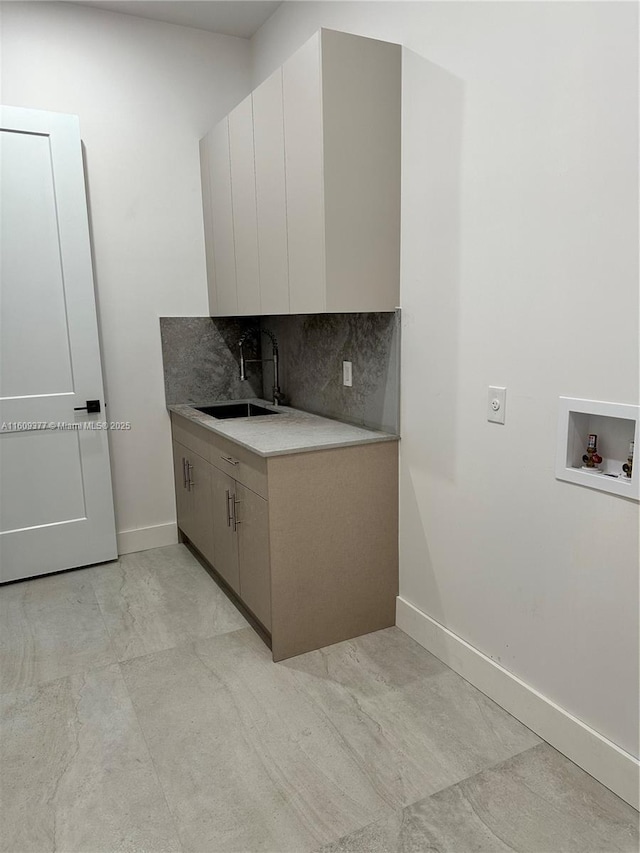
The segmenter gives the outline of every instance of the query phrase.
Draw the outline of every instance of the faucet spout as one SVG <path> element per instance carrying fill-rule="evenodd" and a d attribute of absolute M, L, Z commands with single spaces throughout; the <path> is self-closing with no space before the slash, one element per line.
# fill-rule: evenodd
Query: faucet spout
<path fill-rule="evenodd" d="M 264 328 L 251 327 L 244 332 L 239 341 L 240 357 L 240 381 L 246 381 L 246 364 L 250 362 L 265 362 L 272 361 L 274 368 L 273 397 L 273 405 L 280 405 L 284 400 L 284 396 L 281 391 L 279 384 L 279 353 L 277 339 L 273 332 Z M 263 334 L 270 338 L 272 346 L 272 359 L 245 359 L 243 347 L 247 339 L 252 335 L 259 335 Z"/>

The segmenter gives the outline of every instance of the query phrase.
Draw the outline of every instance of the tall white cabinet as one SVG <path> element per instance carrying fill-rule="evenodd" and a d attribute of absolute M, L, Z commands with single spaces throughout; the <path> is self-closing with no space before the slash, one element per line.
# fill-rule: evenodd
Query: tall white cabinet
<path fill-rule="evenodd" d="M 201 142 L 201 170 L 204 202 L 203 207 L 210 307 L 211 315 L 236 315 L 238 311 L 236 272 L 236 251 L 233 220 L 229 136 L 229 118 L 225 117 Z"/>
<path fill-rule="evenodd" d="M 401 46 L 329 30 L 320 30 L 201 141 L 202 185 L 211 315 L 392 311 L 399 305 L 400 218 Z"/>
<path fill-rule="evenodd" d="M 288 314 L 290 309 L 289 292 L 289 269 L 284 134 L 283 77 L 281 67 L 253 92 L 253 131 L 254 135 L 260 295 L 261 314 Z"/>
<path fill-rule="evenodd" d="M 253 110 L 252 97 L 248 96 L 229 115 L 229 155 L 231 182 L 232 218 L 236 273 L 237 308 L 240 315 L 259 313 L 260 300 L 255 165 L 253 130 Z"/>
<path fill-rule="evenodd" d="M 324 186 L 321 45 L 322 38 L 319 32 L 283 65 L 283 80 L 288 233 L 289 249 L 289 284 L 291 313 L 313 313 L 326 311 L 327 305 L 325 281 Z"/>

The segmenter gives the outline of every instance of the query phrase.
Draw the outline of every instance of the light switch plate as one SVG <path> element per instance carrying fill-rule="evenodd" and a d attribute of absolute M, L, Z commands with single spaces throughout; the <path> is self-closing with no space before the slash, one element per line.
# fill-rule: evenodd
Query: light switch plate
<path fill-rule="evenodd" d="M 348 361 L 343 361 L 343 385 L 347 387 L 352 387 L 352 362 Z"/>
<path fill-rule="evenodd" d="M 494 386 L 489 386 L 488 393 L 487 420 L 494 423 L 505 424 L 506 391 L 506 387 Z"/>

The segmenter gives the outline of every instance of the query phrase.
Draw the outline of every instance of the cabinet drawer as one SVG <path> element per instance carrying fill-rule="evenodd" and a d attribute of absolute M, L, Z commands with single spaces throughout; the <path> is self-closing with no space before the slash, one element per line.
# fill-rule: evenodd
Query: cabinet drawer
<path fill-rule="evenodd" d="M 266 499 L 267 495 L 267 467 L 265 459 L 232 442 L 226 440 L 217 435 L 210 434 L 210 462 L 233 478 L 239 483 Z"/>
<path fill-rule="evenodd" d="M 194 452 L 204 459 L 210 461 L 210 444 L 208 438 L 209 434 L 207 430 L 178 415 L 172 413 L 171 416 L 173 439 Z"/>
<path fill-rule="evenodd" d="M 222 471 L 263 498 L 267 499 L 267 465 L 265 459 L 238 445 L 172 412 L 171 416 L 173 439 L 205 459 Z"/>

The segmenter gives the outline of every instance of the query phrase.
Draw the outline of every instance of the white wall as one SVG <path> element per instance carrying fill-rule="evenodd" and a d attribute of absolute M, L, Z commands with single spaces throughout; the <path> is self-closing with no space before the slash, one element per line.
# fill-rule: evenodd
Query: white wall
<path fill-rule="evenodd" d="M 118 532 L 167 524 L 146 536 L 121 536 L 124 547 L 160 543 L 176 533 L 169 421 L 165 408 L 158 317 L 162 315 L 208 315 L 199 166 L 198 140 L 218 118 L 224 115 L 249 91 L 249 41 L 68 4 L 17 2 L 2 5 L 2 104 L 79 114 L 85 151 L 95 254 L 95 271 L 109 420 L 132 421 L 132 431 L 110 435 Z"/>
<path fill-rule="evenodd" d="M 285 3 L 261 29 L 252 40 L 255 86 L 321 25 L 401 43 L 436 64 L 427 91 L 405 91 L 402 289 L 403 325 L 401 483 L 401 596 L 620 747 L 638 755 L 638 507 L 632 502 L 553 479 L 558 395 L 638 403 L 637 124 L 637 4 L 620 3 Z M 506 426 L 486 423 L 487 385 L 508 386 Z"/>

